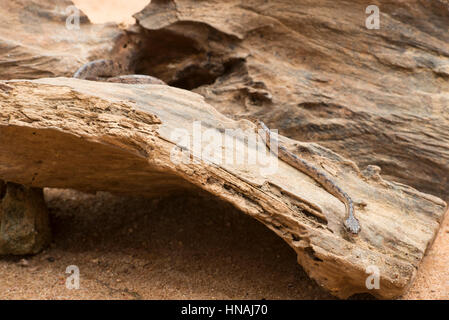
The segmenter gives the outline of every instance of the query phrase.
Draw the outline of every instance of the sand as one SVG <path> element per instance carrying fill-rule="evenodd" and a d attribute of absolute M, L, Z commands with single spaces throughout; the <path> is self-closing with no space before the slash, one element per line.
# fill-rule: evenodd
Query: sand
<path fill-rule="evenodd" d="M 25 257 L 8 257 L 0 260 L 0 298 L 5 299 L 335 299 L 307 276 L 297 263 L 294 251 L 282 240 L 256 220 L 236 210 L 228 204 L 209 198 L 191 196 L 154 199 L 118 197 L 102 192 L 92 195 L 67 190 L 47 189 L 45 193 L 51 216 L 51 221 L 54 237 L 51 247 L 38 255 Z M 424 260 L 415 282 L 403 299 L 449 299 L 449 289 L 448 254 L 449 250 L 449 218 L 445 223 L 428 255 Z M 66 289 L 66 279 L 71 275 L 64 272 L 69 265 L 78 266 L 80 273 L 80 289 Z"/>

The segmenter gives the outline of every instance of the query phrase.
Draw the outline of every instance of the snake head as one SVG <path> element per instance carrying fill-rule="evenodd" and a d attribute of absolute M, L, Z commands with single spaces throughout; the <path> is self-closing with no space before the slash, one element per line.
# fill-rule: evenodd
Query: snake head
<path fill-rule="evenodd" d="M 358 234 L 360 232 L 361 228 L 359 223 L 357 219 L 351 217 L 347 219 L 346 219 L 344 223 L 345 227 L 352 233 L 354 234 Z"/>

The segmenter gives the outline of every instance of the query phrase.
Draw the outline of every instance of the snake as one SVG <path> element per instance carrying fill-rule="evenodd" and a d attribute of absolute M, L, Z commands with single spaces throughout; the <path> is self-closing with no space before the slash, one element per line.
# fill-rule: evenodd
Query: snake
<path fill-rule="evenodd" d="M 343 222 L 346 229 L 353 234 L 358 234 L 361 229 L 360 223 L 354 214 L 354 202 L 349 195 L 338 186 L 326 173 L 304 159 L 291 152 L 275 138 L 270 129 L 261 121 L 257 119 L 256 123 L 259 135 L 270 151 L 277 155 L 283 161 L 305 174 L 313 179 L 323 187 L 328 192 L 337 198 L 345 205 L 346 211 L 346 220 Z M 276 142 L 277 150 L 272 150 L 271 146 L 271 142 Z"/>

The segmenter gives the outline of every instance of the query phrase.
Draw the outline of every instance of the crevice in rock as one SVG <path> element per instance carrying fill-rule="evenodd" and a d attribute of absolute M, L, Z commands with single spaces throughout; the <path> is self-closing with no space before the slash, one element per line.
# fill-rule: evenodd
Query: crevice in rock
<path fill-rule="evenodd" d="M 6 193 L 6 182 L 5 182 L 2 180 L 0 180 L 0 202 L 3 199 Z"/>
<path fill-rule="evenodd" d="M 141 27 L 128 35 L 133 43 L 139 43 L 135 50 L 135 55 L 130 67 L 137 74 L 142 74 L 157 77 L 172 86 L 188 90 L 193 90 L 204 85 L 213 84 L 218 78 L 234 71 L 236 67 L 242 63 L 244 59 L 227 55 L 235 46 L 236 39 L 217 30 L 205 24 L 200 24 L 193 22 L 179 22 L 164 28 L 156 30 L 147 30 Z"/>
<path fill-rule="evenodd" d="M 314 260 L 314 261 L 323 262 L 323 260 L 317 257 L 314 250 L 310 247 L 306 247 L 304 250 L 304 252 Z"/>
<path fill-rule="evenodd" d="M 357 294 L 352 295 L 347 299 L 350 300 L 376 300 L 378 299 L 371 294 L 369 293 L 359 293 Z"/>
<path fill-rule="evenodd" d="M 176 75 L 176 79 L 172 80 L 168 84 L 172 86 L 188 90 L 192 90 L 203 85 L 212 84 L 216 79 L 219 75 L 210 68 L 207 64 L 199 65 L 190 65 L 179 71 Z"/>

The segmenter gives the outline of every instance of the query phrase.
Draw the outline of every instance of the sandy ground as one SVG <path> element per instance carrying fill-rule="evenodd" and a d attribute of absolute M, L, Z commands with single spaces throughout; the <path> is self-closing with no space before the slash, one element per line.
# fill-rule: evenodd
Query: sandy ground
<path fill-rule="evenodd" d="M 425 257 L 422 262 L 415 280 L 410 290 L 403 297 L 403 299 L 449 299 L 449 211 L 448 211 L 434 243 Z"/>
<path fill-rule="evenodd" d="M 157 199 L 122 198 L 103 193 L 88 195 L 72 191 L 46 190 L 46 198 L 50 210 L 54 241 L 49 249 L 35 256 L 25 257 L 29 265 L 23 266 L 22 257 L 11 257 L 0 260 L 0 298 L 41 299 L 225 299 L 231 298 L 250 299 L 332 299 L 332 297 L 315 284 L 297 264 L 295 253 L 279 238 L 260 223 L 248 216 L 237 211 L 227 204 L 210 199 L 192 197 Z M 66 290 L 65 282 L 68 275 L 64 272 L 69 265 L 76 265 L 80 271 L 80 290 Z"/>
<path fill-rule="evenodd" d="M 36 256 L 20 257 L 8 257 L 0 260 L 0 298 L 13 299 L 263 299 L 334 299 L 308 277 L 296 261 L 296 254 L 286 243 L 256 220 L 236 210 L 230 205 L 210 198 L 184 197 L 153 199 L 117 197 L 103 192 L 91 195 L 68 190 L 50 189 L 45 192 L 50 212 L 54 239 L 51 247 Z M 414 284 L 404 299 L 449 299 L 449 218 L 445 223 L 429 254 L 425 259 Z M 65 272 L 69 265 L 78 266 L 80 273 L 80 290 L 68 290 L 65 285 L 68 276 Z"/>
<path fill-rule="evenodd" d="M 212 199 L 202 199 L 193 197 L 154 199 L 129 198 L 117 197 L 104 193 L 89 195 L 67 190 L 46 190 L 46 196 L 50 211 L 54 240 L 50 248 L 35 256 L 23 257 L 7 257 L 0 260 L 0 298 L 15 299 L 253 299 L 334 299 L 311 280 L 297 263 L 294 251 L 284 242 L 260 223 L 225 204 Z M 403 299 L 449 299 L 449 218 L 447 217 L 433 246 L 424 260 L 414 283 Z M 111 21 L 129 23 L 133 21 L 131 14 L 140 10 L 149 1 L 137 0 L 74 0 L 76 4 L 96 23 Z M 68 290 L 65 284 L 68 275 L 65 271 L 69 265 L 76 265 L 80 271 L 80 290 Z"/>

